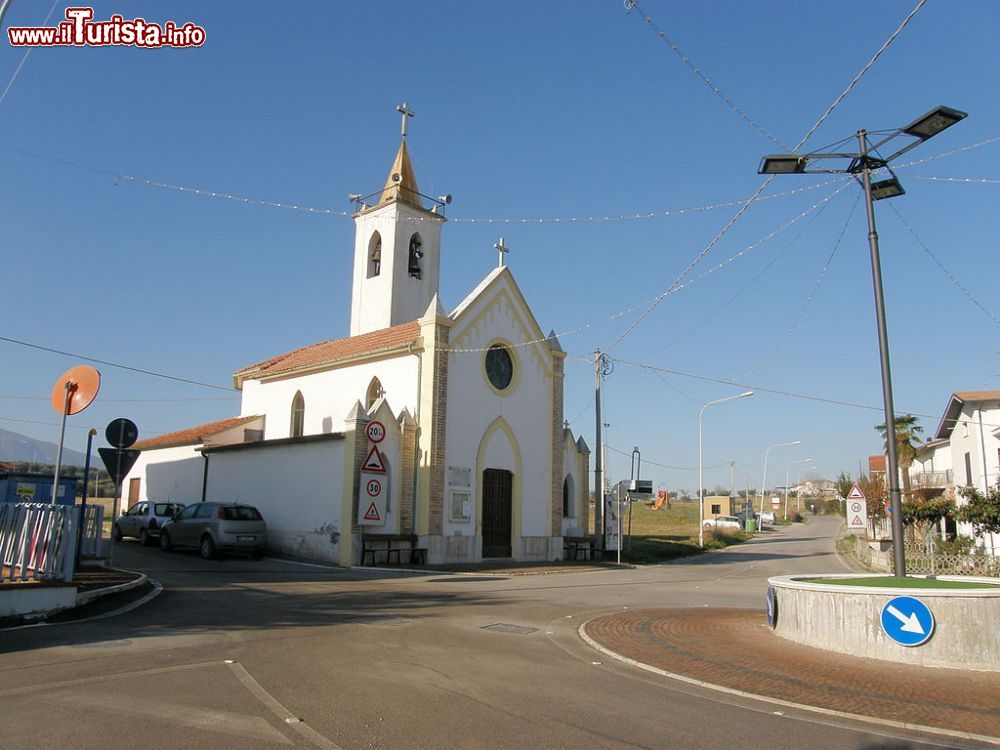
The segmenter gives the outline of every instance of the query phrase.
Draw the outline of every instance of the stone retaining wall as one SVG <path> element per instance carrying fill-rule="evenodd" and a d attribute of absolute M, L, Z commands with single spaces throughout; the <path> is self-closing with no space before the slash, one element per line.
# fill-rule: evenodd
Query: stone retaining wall
<path fill-rule="evenodd" d="M 777 602 L 776 634 L 802 644 L 853 655 L 928 666 L 994 671 L 1000 671 L 1000 585 L 995 589 L 909 589 L 848 586 L 807 583 L 797 579 L 821 576 L 782 576 L 769 579 Z M 930 639 L 921 646 L 908 647 L 897 644 L 886 635 L 881 626 L 881 610 L 887 602 L 896 596 L 909 596 L 920 600 L 929 607 L 935 618 L 935 629 Z M 1000 579 L 940 576 L 941 579 L 1000 584 Z M 836 578 L 867 577 L 871 575 L 831 575 Z"/>

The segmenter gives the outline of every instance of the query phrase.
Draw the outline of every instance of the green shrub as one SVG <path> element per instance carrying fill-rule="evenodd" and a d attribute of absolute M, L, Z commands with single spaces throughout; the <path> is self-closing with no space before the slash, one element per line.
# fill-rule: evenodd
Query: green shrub
<path fill-rule="evenodd" d="M 958 556 L 967 556 L 971 554 L 974 546 L 974 538 L 963 536 L 956 536 L 955 538 L 948 540 L 941 539 L 937 537 L 934 538 L 934 544 L 941 553 Z"/>

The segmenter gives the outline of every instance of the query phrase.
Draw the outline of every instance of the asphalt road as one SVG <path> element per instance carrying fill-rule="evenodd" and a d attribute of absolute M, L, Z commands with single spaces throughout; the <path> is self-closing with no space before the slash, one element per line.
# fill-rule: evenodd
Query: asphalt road
<path fill-rule="evenodd" d="M 195 553 L 165 553 L 126 542 L 117 551 L 118 566 L 145 572 L 164 586 L 163 593 L 144 607 L 105 620 L 0 632 L 0 750 L 210 748 L 214 750 L 300 748 L 312 750 L 527 748 L 807 748 L 811 750 L 944 747 L 963 745 L 916 738 L 698 689 L 629 667 L 593 651 L 576 634 L 581 622 L 623 607 L 762 607 L 768 575 L 846 571 L 833 549 L 836 519 L 814 518 L 804 525 L 768 533 L 753 542 L 677 563 L 637 569 L 492 578 L 478 575 L 361 573 L 270 560 L 228 559 L 204 562 Z M 719 643 L 719 649 L 754 648 L 748 643 Z"/>

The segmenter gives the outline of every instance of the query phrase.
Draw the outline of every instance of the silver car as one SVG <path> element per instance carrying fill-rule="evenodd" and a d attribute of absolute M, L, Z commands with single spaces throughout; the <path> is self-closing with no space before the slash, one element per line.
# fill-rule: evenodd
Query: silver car
<path fill-rule="evenodd" d="M 185 505 L 175 502 L 141 501 L 134 504 L 129 510 L 118 517 L 112 528 L 112 534 L 115 541 L 119 541 L 125 536 L 138 538 L 143 545 L 148 545 L 158 537 L 163 526 L 172 519 L 175 514 L 183 510 Z"/>
<path fill-rule="evenodd" d="M 211 559 L 224 552 L 238 552 L 250 554 L 253 559 L 260 559 L 264 555 L 267 545 L 266 525 L 259 511 L 252 506 L 235 503 L 201 502 L 186 507 L 169 523 L 164 526 L 160 533 L 159 540 L 161 550 L 169 552 L 175 547 L 197 547 L 204 559 Z"/>

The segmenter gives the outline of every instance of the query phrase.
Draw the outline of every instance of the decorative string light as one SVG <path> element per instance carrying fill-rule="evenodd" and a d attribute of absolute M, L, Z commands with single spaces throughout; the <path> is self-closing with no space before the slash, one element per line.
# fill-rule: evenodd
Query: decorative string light
<path fill-rule="evenodd" d="M 860 191 L 856 197 L 839 235 L 809 293 L 800 306 L 792 322 L 784 334 L 760 362 L 742 374 L 740 377 L 748 377 L 768 363 L 773 357 L 787 342 L 804 315 L 807 309 L 813 301 L 838 250 L 855 211 L 861 196 Z"/>
<path fill-rule="evenodd" d="M 0 144 L 3 150 L 65 166 L 109 176 L 114 179 L 154 188 L 231 201 L 244 204 L 291 210 L 307 213 L 348 218 L 355 216 L 354 212 L 284 202 L 270 199 L 250 197 L 206 188 L 174 184 L 155 179 L 121 173 L 48 156 L 22 149 Z M 451 223 L 520 224 L 615 222 L 657 219 L 706 212 L 743 205 L 746 200 L 732 200 L 707 205 L 647 212 L 544 217 L 448 217 Z M 758 200 L 768 200 L 793 196 L 828 186 L 836 181 L 834 179 L 798 188 L 762 196 Z M 421 222 L 438 220 L 428 217 L 398 216 L 397 222 Z"/>
<path fill-rule="evenodd" d="M 606 350 L 610 351 L 634 330 L 673 289 L 711 250 L 718 242 L 740 219 L 748 207 L 754 203 L 773 178 L 772 173 L 749 200 L 709 244 L 699 253 L 676 279 L 673 284 L 642 313 Z M 855 77 L 847 87 L 834 101 L 807 132 L 792 151 L 799 149 L 812 135 L 846 97 L 882 54 L 907 25 L 919 9 L 925 4 L 926 0 L 919 0 L 918 4 Z M 635 6 L 635 0 L 629 0 Z"/>
<path fill-rule="evenodd" d="M 1000 184 L 1000 179 L 988 178 L 966 178 L 946 177 L 924 176 L 909 175 L 910 178 L 915 179 L 933 181 L 968 183 L 981 184 Z"/>
<path fill-rule="evenodd" d="M 905 163 L 894 165 L 894 169 L 904 169 L 940 159 L 995 143 L 1000 141 L 1000 136 L 994 136 L 978 143 L 953 149 L 942 153 L 917 160 Z"/>
<path fill-rule="evenodd" d="M 691 61 L 690 57 L 683 52 L 677 44 L 669 39 L 664 32 L 649 15 L 640 8 L 637 0 L 626 0 L 625 6 L 627 13 L 636 8 L 645 22 L 656 34 L 699 79 L 735 113 L 758 132 L 786 152 L 790 149 L 755 121 L 727 95 L 709 79 L 707 75 Z"/>
<path fill-rule="evenodd" d="M 996 324 L 1000 327 L 1000 319 L 982 304 L 948 269 L 936 256 L 923 241 L 913 228 L 903 217 L 897 208 L 890 201 L 889 205 L 905 228 L 911 233 L 918 244 L 928 255 L 952 283 L 976 306 L 983 312 Z"/>
<path fill-rule="evenodd" d="M 873 66 L 878 59 L 899 35 L 915 15 L 925 4 L 927 0 L 920 0 L 917 4 L 905 18 L 900 25 L 886 40 L 879 49 L 852 80 L 844 91 L 840 94 L 800 141 L 792 152 L 796 151 L 805 144 L 808 140 L 835 109 L 849 94 L 861 79 Z"/>
<path fill-rule="evenodd" d="M 839 187 L 822 199 L 818 201 L 797 216 L 741 250 L 733 255 L 709 268 L 699 275 L 671 288 L 667 293 L 672 294 L 686 288 L 734 262 L 789 228 L 832 200 L 854 182 L 849 178 L 841 178 Z M 606 318 L 583 325 L 573 329 L 554 334 L 557 339 L 579 333 L 606 324 L 622 317 L 633 313 L 644 306 L 657 304 L 668 295 L 664 293 L 648 300 L 639 302 Z M 444 347 L 440 351 L 452 353 L 481 353 L 487 351 L 489 347 L 464 348 L 456 347 Z M 551 336 L 540 338 L 508 345 L 514 347 L 523 347 L 550 341 Z"/>

